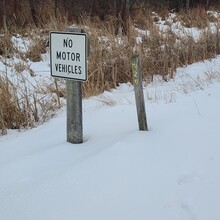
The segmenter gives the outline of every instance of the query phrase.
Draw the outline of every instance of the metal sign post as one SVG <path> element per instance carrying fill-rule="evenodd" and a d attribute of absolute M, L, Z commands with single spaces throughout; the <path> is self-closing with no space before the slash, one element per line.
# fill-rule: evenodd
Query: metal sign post
<path fill-rule="evenodd" d="M 83 142 L 83 134 L 82 111 L 82 81 L 87 80 L 87 58 L 88 52 L 87 37 L 82 28 L 71 27 L 66 29 L 64 33 L 56 32 L 51 32 L 50 35 L 51 69 L 51 75 L 57 77 L 66 78 L 66 89 L 67 111 L 67 141 L 74 144 L 78 144 Z"/>

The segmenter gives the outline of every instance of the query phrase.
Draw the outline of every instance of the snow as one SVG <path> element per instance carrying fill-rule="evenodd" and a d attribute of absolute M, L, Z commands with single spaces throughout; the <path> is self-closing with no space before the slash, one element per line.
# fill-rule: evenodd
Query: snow
<path fill-rule="evenodd" d="M 83 100 L 83 110 L 84 144 L 74 145 L 66 142 L 66 112 L 65 107 L 51 120 L 36 128 L 22 132 L 10 131 L 8 135 L 0 137 L 0 219 L 5 220 L 94 220 L 110 220 L 114 219 L 139 220 L 145 219 L 158 220 L 195 220 L 220 219 L 220 192 L 219 188 L 220 182 L 219 116 L 220 108 L 220 76 L 219 72 L 220 56 L 212 60 L 198 63 L 178 69 L 174 80 L 163 82 L 160 77 L 156 77 L 152 83 L 144 87 L 144 91 L 149 131 L 145 132 L 138 131 L 133 85 L 123 84 L 110 92 L 106 92 L 98 96 Z M 42 64 L 33 68 L 44 71 L 46 66 Z"/>
<path fill-rule="evenodd" d="M 216 58 L 193 64 L 189 66 L 178 68 L 175 74 L 175 78 L 164 82 L 160 76 L 154 76 L 153 82 L 144 86 L 144 93 L 149 131 L 138 131 L 137 117 L 133 87 L 131 84 L 122 84 L 116 89 L 88 99 L 83 99 L 83 123 L 84 143 L 77 145 L 66 142 L 66 109 L 65 105 L 53 118 L 42 125 L 26 131 L 19 131 L 9 130 L 7 135 L 0 137 L 0 220 L 7 220 L 104 220 L 147 220 L 216 220 L 220 219 L 220 171 L 219 127 L 220 97 L 220 55 Z M 27 59 L 24 63 L 28 68 L 20 75 L 29 82 L 30 90 L 38 86 L 49 87 L 52 82 L 49 71 L 49 54 L 43 54 L 43 61 L 34 63 Z M 170 13 L 167 26 L 163 20 L 155 24 L 163 33 L 171 31 L 181 37 L 192 36 L 196 41 L 204 31 L 194 28 L 185 28 L 178 22 L 173 22 L 175 15 Z M 21 52 L 26 52 L 31 44 L 30 40 L 15 36 L 12 40 L 16 48 Z M 149 30 L 141 30 L 135 27 L 137 34 L 136 43 L 142 43 L 142 37 L 150 34 Z M 11 68 L 7 67 L 11 82 L 17 82 L 19 89 L 23 86 Z M 20 63 L 19 58 L 7 59 L 9 63 Z M 210 23 L 210 31 L 216 31 L 215 25 Z M 107 37 L 102 36 L 99 41 L 108 41 Z M 0 69 L 4 70 L 4 62 L 0 61 Z M 118 37 L 118 44 L 122 43 L 123 39 Z M 32 77 L 30 70 L 37 74 Z"/>

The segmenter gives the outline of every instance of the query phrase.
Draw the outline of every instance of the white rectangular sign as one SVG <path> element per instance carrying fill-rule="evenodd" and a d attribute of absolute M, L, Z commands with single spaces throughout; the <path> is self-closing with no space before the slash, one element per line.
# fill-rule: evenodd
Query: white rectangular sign
<path fill-rule="evenodd" d="M 67 78 L 72 79 L 83 81 L 87 81 L 87 37 L 85 33 L 59 32 L 50 32 L 50 57 L 51 75 L 55 77 Z"/>

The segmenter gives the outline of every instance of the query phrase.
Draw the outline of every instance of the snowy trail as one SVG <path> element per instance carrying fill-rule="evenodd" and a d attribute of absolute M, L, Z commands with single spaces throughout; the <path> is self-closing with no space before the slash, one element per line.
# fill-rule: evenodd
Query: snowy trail
<path fill-rule="evenodd" d="M 219 205 L 220 201 L 220 174 L 218 168 L 220 167 L 219 132 L 220 92 L 219 83 L 214 83 L 203 90 L 198 91 L 185 95 L 175 94 L 175 102 L 167 103 L 162 102 L 147 104 L 148 121 L 150 132 L 139 132 L 137 127 L 136 111 L 133 100 L 133 92 L 129 86 L 120 92 L 114 91 L 113 96 L 118 100 L 115 104 L 111 97 L 112 106 L 105 105 L 100 106 L 100 100 L 97 102 L 91 99 L 84 101 L 84 134 L 85 142 L 79 146 L 66 143 L 66 133 L 65 112 L 60 113 L 56 118 L 37 128 L 19 134 L 0 138 L 0 219 L 9 220 L 63 220 L 81 220 L 124 219 L 132 220 L 136 219 L 171 220 L 195 220 L 220 219 Z"/>
<path fill-rule="evenodd" d="M 1 142 L 0 169 L 1 176 L 0 189 L 0 193 L 1 197 L 0 202 L 2 209 L 8 210 L 7 204 L 7 200 L 9 197 L 9 205 L 12 197 L 16 204 L 22 204 L 23 201 L 30 199 L 33 193 L 37 194 L 41 191 L 49 188 L 62 178 L 66 174 L 73 170 L 78 166 L 111 146 L 122 138 L 128 135 L 132 132 L 130 128 L 123 131 L 124 124 L 122 123 L 114 130 L 108 129 L 103 129 L 103 124 L 109 124 L 110 129 L 112 121 L 111 116 L 114 113 L 115 109 L 114 107 L 106 113 L 102 112 L 110 120 L 101 120 L 97 123 L 97 116 L 93 122 L 93 118 L 89 122 L 90 124 L 94 124 L 96 129 L 91 131 L 87 129 L 90 135 L 94 135 L 93 138 L 87 137 L 87 140 L 81 145 L 73 145 L 65 142 L 65 114 L 63 113 L 57 118 L 51 120 L 49 123 L 32 130 L 22 133 L 13 139 Z M 125 115 L 124 120 L 126 119 L 127 115 Z M 91 132 L 95 131 L 96 135 Z M 5 212 L 1 212 L 0 216 Z M 102 118 L 101 114 L 98 115 Z M 92 114 L 88 116 L 93 116 Z"/>

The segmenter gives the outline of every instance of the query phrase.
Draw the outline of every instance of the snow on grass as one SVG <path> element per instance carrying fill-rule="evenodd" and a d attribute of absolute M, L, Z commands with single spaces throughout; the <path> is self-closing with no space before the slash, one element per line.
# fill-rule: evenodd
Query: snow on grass
<path fill-rule="evenodd" d="M 220 219 L 219 205 L 220 201 L 220 174 L 218 168 L 220 166 L 219 131 L 220 122 L 219 117 L 220 107 L 219 102 L 220 98 L 219 75 L 218 69 L 220 56 L 213 60 L 194 64 L 188 67 L 178 69 L 175 79 L 168 82 L 161 82 L 159 77 L 151 84 L 144 88 L 148 121 L 150 130 L 146 132 L 138 132 L 133 86 L 128 84 L 122 84 L 117 89 L 83 101 L 84 135 L 84 144 L 74 145 L 66 142 L 66 117 L 65 108 L 54 118 L 39 127 L 20 133 L 12 133 L 0 138 L 0 219 L 9 220 L 40 220 L 48 219 L 59 220 L 63 219 L 68 220 L 75 219 L 79 220 L 124 219 L 132 220 L 136 219 L 173 220 L 197 219 L 201 220 L 214 219 Z M 171 93 L 175 98 L 170 101 L 166 99 Z M 154 92 L 155 96 L 150 100 L 147 95 Z M 211 74 L 207 78 L 207 73 Z"/>

